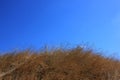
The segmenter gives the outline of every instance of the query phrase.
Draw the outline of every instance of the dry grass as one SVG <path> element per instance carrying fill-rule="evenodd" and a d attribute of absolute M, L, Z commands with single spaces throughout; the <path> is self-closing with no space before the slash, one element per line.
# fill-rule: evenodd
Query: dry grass
<path fill-rule="evenodd" d="M 104 57 L 98 54 L 97 54 L 91 50 L 84 50 L 83 48 L 79 47 L 76 48 L 68 50 L 59 49 L 51 51 L 37 52 L 32 52 L 28 50 L 19 52 L 15 52 L 3 55 L 0 56 L 0 80 L 119 80 L 120 78 L 120 62 L 116 60 L 108 58 L 104 58 Z"/>

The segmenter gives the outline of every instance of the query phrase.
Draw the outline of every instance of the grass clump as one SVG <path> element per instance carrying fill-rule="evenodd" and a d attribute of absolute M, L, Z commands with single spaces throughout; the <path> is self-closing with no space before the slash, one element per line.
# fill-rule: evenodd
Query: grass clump
<path fill-rule="evenodd" d="M 0 79 L 3 80 L 119 80 L 120 78 L 120 62 L 116 60 L 110 58 L 106 58 L 96 53 L 89 49 L 90 50 L 85 50 L 84 48 L 78 47 L 76 48 L 70 49 L 68 50 L 58 49 L 50 51 L 38 52 L 32 52 L 28 50 L 24 51 L 17 52 L 6 54 L 0 56 Z"/>

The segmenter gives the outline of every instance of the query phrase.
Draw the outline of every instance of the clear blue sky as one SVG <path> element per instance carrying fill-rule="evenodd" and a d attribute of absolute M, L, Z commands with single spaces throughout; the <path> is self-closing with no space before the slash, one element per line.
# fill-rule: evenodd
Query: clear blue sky
<path fill-rule="evenodd" d="M 45 44 L 52 45 L 57 45 L 69 43 L 73 45 L 89 42 L 87 43 L 94 45 L 97 49 L 101 48 L 104 52 L 105 51 L 112 53 L 116 52 L 120 54 L 120 1 L 118 0 L 0 0 L 0 52 L 9 51 L 18 48 L 26 48 L 31 46 L 37 48 L 39 48 Z"/>

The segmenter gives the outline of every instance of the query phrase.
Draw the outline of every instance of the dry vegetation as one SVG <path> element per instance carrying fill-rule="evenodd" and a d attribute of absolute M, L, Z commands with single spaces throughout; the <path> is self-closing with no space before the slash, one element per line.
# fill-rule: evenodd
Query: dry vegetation
<path fill-rule="evenodd" d="M 15 52 L 3 55 L 0 56 L 0 80 L 119 80 L 120 78 L 120 62 L 116 60 L 108 58 L 104 58 L 104 57 L 98 54 L 97 54 L 91 50 L 86 50 L 80 47 L 77 47 L 77 48 L 66 50 L 61 49 L 57 49 L 50 51 L 46 51 L 36 52 L 32 52 L 28 50 L 25 51 Z"/>

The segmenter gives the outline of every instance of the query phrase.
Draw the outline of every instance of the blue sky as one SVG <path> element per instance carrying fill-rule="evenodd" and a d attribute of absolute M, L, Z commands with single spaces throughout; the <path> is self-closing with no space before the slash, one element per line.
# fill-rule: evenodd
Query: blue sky
<path fill-rule="evenodd" d="M 120 4 L 119 6 L 120 2 L 119 0 L 0 0 L 0 52 L 4 52 L 9 51 L 16 49 L 21 49 L 29 47 L 39 48 L 45 44 L 50 45 L 50 46 L 64 44 L 68 43 L 71 45 L 75 45 L 84 43 L 88 43 L 93 46 L 97 49 L 101 49 L 109 53 L 119 53 L 120 55 Z"/>

